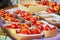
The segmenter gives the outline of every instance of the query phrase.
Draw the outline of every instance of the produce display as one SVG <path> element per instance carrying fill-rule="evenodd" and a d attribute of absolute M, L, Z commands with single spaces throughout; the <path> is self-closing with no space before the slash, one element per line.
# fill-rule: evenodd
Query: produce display
<path fill-rule="evenodd" d="M 11 24 L 7 26 L 4 27 L 8 29 L 6 30 L 10 30 L 11 32 L 14 31 L 14 35 L 16 32 L 16 34 L 20 34 L 29 35 L 35 35 L 45 33 L 43 34 L 46 38 L 49 37 L 55 36 L 57 32 L 56 27 L 49 24 L 45 24 L 44 21 L 42 22 L 43 24 L 40 23 L 38 27 L 38 24 L 33 25 L 33 26 L 27 23 L 21 24 L 23 23 L 19 24 Z M 11 30 L 11 29 L 15 29 L 16 30 Z M 38 20 L 38 22 L 39 22 L 39 21 Z M 35 27 L 35 25 L 36 25 L 36 26 Z M 51 33 L 52 33 L 52 34 L 51 35 Z"/>
<path fill-rule="evenodd" d="M 40 17 L 45 18 L 59 18 L 60 16 L 53 13 L 51 14 L 47 13 L 43 14 L 41 12 Z"/>
<path fill-rule="evenodd" d="M 10 14 L 9 12 L 4 10 L 0 10 L 0 19 L 3 21 L 1 22 L 8 23 L 14 22 L 12 23 L 16 22 L 20 22 L 21 21 L 17 19 L 13 16 L 15 15 Z"/>
<path fill-rule="evenodd" d="M 7 30 L 8 33 L 13 37 L 17 39 L 21 39 L 22 40 L 23 39 L 23 40 L 26 39 L 28 37 L 28 39 L 40 38 L 43 37 L 43 34 L 46 38 L 54 36 L 57 34 L 57 29 L 56 29 L 56 26 L 54 26 L 43 20 L 40 20 L 40 17 L 38 15 L 32 14 L 30 12 L 26 12 L 21 10 L 17 10 L 13 12 L 13 14 L 10 15 L 10 13 L 5 11 L 5 10 L 1 10 L 1 12 L 0 15 L 2 15 L 1 18 L 2 21 L 4 21 L 3 23 L 4 23 L 4 25 L 5 27 L 4 27 L 5 30 Z M 8 19 L 13 18 L 11 20 L 13 19 L 13 21 L 12 22 L 8 20 Z M 19 20 L 17 22 L 16 21 L 14 21 L 14 19 L 16 20 L 17 19 Z M 4 23 L 5 22 L 5 20 L 8 21 L 7 23 Z M 4 12 L 4 14 L 2 15 L 2 12 Z M 2 19 L 2 16 L 5 20 Z M 7 19 L 3 17 L 7 17 Z M 18 37 L 14 37 L 14 35 Z M 26 37 L 24 39 L 22 37 Z M 11 22 L 11 23 L 8 23 L 8 22 Z M 4 14 L 6 14 L 5 16 Z M 13 22 L 15 22 L 13 23 Z M 17 22 L 19 22 L 17 23 Z M 12 34 L 14 34 L 12 35 Z M 6 14 L 7 13 L 7 14 Z M 13 32 L 12 31 L 13 31 Z"/>
<path fill-rule="evenodd" d="M 58 18 L 45 18 L 45 20 L 53 24 L 60 24 L 60 19 Z"/>
<path fill-rule="evenodd" d="M 18 3 L 18 7 L 22 9 L 20 10 L 24 10 L 29 12 L 33 14 L 33 13 L 37 12 L 37 13 L 41 11 L 47 10 L 48 6 L 39 5 L 36 1 L 28 1 L 30 2 L 26 1 L 21 1 Z"/>
<path fill-rule="evenodd" d="M 51 2 L 47 0 L 42 0 L 41 2 L 39 1 L 36 2 L 40 5 L 44 5 L 45 7 L 45 5 L 49 7 L 48 8 L 46 11 L 49 13 L 53 13 L 58 12 L 60 11 L 60 4 L 56 4 L 58 3 L 54 1 L 55 2 Z"/>
<path fill-rule="evenodd" d="M 13 12 L 11 12 L 12 10 L 11 11 L 10 9 L 10 13 L 9 10 L 4 10 L 5 9 L 1 10 L 0 11 L 0 20 L 2 21 L 4 28 L 3 28 L 5 32 L 6 30 L 6 34 L 8 34 L 8 36 L 14 39 L 19 40 L 27 40 L 39 38 L 44 38 L 42 37 L 49 38 L 57 35 L 57 26 L 53 25 L 55 24 L 59 24 L 60 26 L 60 16 L 54 13 L 58 13 L 60 10 L 60 4 L 58 4 L 55 2 L 50 2 L 47 0 L 43 0 L 41 1 L 32 1 L 26 2 L 28 1 L 23 1 L 19 3 L 18 2 L 18 7 L 19 7 L 16 11 L 15 8 Z M 19 9 L 20 8 L 22 9 Z"/>
<path fill-rule="evenodd" d="M 60 20 L 59 22 L 60 19 L 60 16 L 56 14 L 52 13 L 52 14 L 47 13 L 43 14 L 41 12 L 40 17 L 51 24 L 60 24 Z"/>
<path fill-rule="evenodd" d="M 28 1 L 23 1 L 19 3 L 18 2 L 18 7 L 21 8 L 22 8 L 22 10 L 28 11 L 32 13 L 42 11 L 46 10 L 46 12 L 51 13 L 58 13 L 60 10 L 60 4 L 58 4 L 58 3 L 54 1 L 55 2 L 51 2 L 47 0 L 44 0 L 40 1 L 32 1 L 26 2 Z M 36 8 L 37 8 L 37 9 L 36 10 Z"/>
<path fill-rule="evenodd" d="M 26 1 L 21 1 L 21 4 L 27 7 L 32 6 L 36 6 L 36 4 L 37 6 L 36 1 L 30 0 L 32 1 L 28 0 L 30 2 L 28 2 L 25 0 Z"/>

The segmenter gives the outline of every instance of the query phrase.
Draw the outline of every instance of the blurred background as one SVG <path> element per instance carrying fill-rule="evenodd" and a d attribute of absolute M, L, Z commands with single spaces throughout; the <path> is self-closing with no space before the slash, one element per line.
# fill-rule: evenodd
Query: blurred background
<path fill-rule="evenodd" d="M 19 0 L 0 0 L 0 8 L 8 7 L 9 6 L 17 4 Z"/>
<path fill-rule="evenodd" d="M 21 0 L 0 0 L 0 8 L 3 8 L 8 6 L 15 5 L 19 2 L 17 1 L 23 1 Z M 60 0 L 50 0 L 48 1 L 53 1 L 51 2 L 56 1 L 58 3 L 60 3 Z M 41 0 L 40 0 L 39 1 L 43 1 Z M 26 0 L 24 0 L 24 1 L 25 1 Z M 38 0 L 37 0 L 37 1 L 38 1 Z"/>

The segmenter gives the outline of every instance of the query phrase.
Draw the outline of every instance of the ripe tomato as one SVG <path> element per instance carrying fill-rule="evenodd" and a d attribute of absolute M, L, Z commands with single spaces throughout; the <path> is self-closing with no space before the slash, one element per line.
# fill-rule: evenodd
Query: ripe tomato
<path fill-rule="evenodd" d="M 44 1 L 41 2 L 43 3 L 41 4 L 46 5 L 46 2 Z"/>
<path fill-rule="evenodd" d="M 54 8 L 50 8 L 46 10 L 47 12 L 51 13 L 55 12 Z"/>
<path fill-rule="evenodd" d="M 3 8 L 0 12 L 5 13 L 6 12 Z"/>
<path fill-rule="evenodd" d="M 32 16 L 32 14 L 28 12 L 24 14 L 27 14 L 25 15 L 29 20 Z"/>
<path fill-rule="evenodd" d="M 60 4 L 58 6 L 60 11 Z"/>
<path fill-rule="evenodd" d="M 32 15 L 29 11 L 28 13 L 27 11 L 26 16 L 31 16 Z"/>
<path fill-rule="evenodd" d="M 49 1 L 46 1 L 46 5 L 49 6 Z"/>
<path fill-rule="evenodd" d="M 51 13 L 53 12 L 49 9 L 45 10 L 49 13 Z"/>
<path fill-rule="evenodd" d="M 21 10 L 17 10 L 13 13 L 15 14 L 19 14 L 19 11 Z"/>
<path fill-rule="evenodd" d="M 60 9 L 60 3 L 59 5 L 59 11 Z"/>
<path fill-rule="evenodd" d="M 25 27 L 21 25 L 20 28 L 21 30 L 25 29 Z"/>
<path fill-rule="evenodd" d="M 51 6 L 53 6 L 53 2 L 49 2 L 49 6 L 53 7 Z"/>
<path fill-rule="evenodd" d="M 34 19 L 33 19 L 29 21 L 33 22 L 32 23 L 34 26 L 36 24 L 36 20 Z"/>
<path fill-rule="evenodd" d="M 52 30 L 56 29 L 56 27 L 55 25 L 53 28 L 50 29 Z"/>
<path fill-rule="evenodd" d="M 11 14 L 8 15 L 13 18 L 15 17 Z"/>
<path fill-rule="evenodd" d="M 30 27 L 30 24 L 29 23 L 25 23 L 24 26 L 26 27 Z"/>
<path fill-rule="evenodd" d="M 19 23 L 18 25 L 17 23 L 18 28 L 21 28 L 22 24 L 23 23 Z"/>
<path fill-rule="evenodd" d="M 9 26 L 5 26 L 5 28 L 11 28 L 11 25 L 7 25 Z"/>
<path fill-rule="evenodd" d="M 33 19 L 38 20 L 40 18 L 38 16 L 34 16 Z"/>
<path fill-rule="evenodd" d="M 4 16 L 4 13 L 0 12 L 0 16 Z"/>
<path fill-rule="evenodd" d="M 11 28 L 17 28 L 19 27 L 15 24 L 11 24 Z"/>
<path fill-rule="evenodd" d="M 26 15 L 24 13 L 20 13 L 21 17 L 24 17 Z"/>
<path fill-rule="evenodd" d="M 38 26 L 42 24 L 42 22 L 38 21 L 37 21 L 35 25 Z"/>
<path fill-rule="evenodd" d="M 53 6 L 57 6 L 57 3 L 55 2 L 53 2 Z"/>
<path fill-rule="evenodd" d="M 21 10 L 22 13 L 27 13 L 25 11 Z"/>
<path fill-rule="evenodd" d="M 19 20 L 15 20 L 15 22 L 22 22 Z"/>
<path fill-rule="evenodd" d="M 39 24 L 39 28 L 42 32 L 44 30 L 44 26 L 40 25 Z"/>
<path fill-rule="evenodd" d="M 32 34 L 40 34 L 41 33 L 39 29 L 37 28 L 35 28 L 31 30 Z"/>
<path fill-rule="evenodd" d="M 47 24 L 45 28 L 45 30 L 49 31 L 50 30 L 51 30 L 50 26 Z"/>
<path fill-rule="evenodd" d="M 44 1 L 49 1 L 47 0 L 41 0 Z"/>
<path fill-rule="evenodd" d="M 26 29 L 22 29 L 21 32 L 21 34 L 31 34 L 30 30 Z"/>
<path fill-rule="evenodd" d="M 24 18 L 25 20 L 29 20 L 31 19 L 27 16 L 25 16 Z"/>

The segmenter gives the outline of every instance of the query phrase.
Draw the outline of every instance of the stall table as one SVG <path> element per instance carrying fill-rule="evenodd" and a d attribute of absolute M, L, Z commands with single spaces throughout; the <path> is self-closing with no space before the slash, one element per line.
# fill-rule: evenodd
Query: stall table
<path fill-rule="evenodd" d="M 34 40 L 60 40 L 60 30 L 58 30 L 57 35 L 53 37 L 49 38 L 44 38 L 44 37 L 40 39 L 31 39 Z M 4 8 L 5 10 L 17 7 L 17 5 L 13 5 L 15 6 L 12 6 Z M 4 27 L 3 29 L 4 26 L 1 22 L 0 20 L 0 25 L 3 30 L 5 31 Z M 7 33 L 10 38 L 14 40 L 16 39 L 14 38 L 13 38 Z M 60 24 L 59 25 L 60 27 Z"/>

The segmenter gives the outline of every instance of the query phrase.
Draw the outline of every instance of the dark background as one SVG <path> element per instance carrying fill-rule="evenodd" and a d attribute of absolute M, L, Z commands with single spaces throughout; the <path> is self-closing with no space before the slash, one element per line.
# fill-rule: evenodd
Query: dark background
<path fill-rule="evenodd" d="M 12 5 L 10 0 L 0 0 L 0 8 L 2 8 Z"/>

